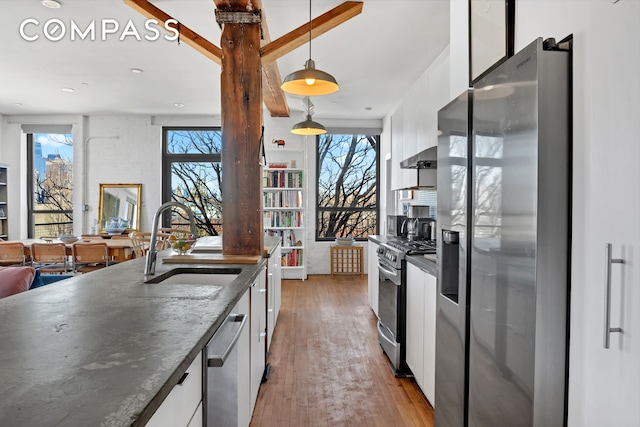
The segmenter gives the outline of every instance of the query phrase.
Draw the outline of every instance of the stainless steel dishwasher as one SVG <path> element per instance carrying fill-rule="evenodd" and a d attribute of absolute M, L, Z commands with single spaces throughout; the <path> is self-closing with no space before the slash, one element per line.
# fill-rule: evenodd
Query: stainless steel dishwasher
<path fill-rule="evenodd" d="M 205 397 L 206 401 L 204 419 L 207 427 L 236 427 L 245 423 L 240 418 L 242 414 L 243 390 L 238 388 L 239 382 L 239 377 L 245 369 L 239 369 L 239 347 L 238 343 L 246 328 L 247 315 L 231 313 L 225 320 L 206 346 L 206 384 Z"/>

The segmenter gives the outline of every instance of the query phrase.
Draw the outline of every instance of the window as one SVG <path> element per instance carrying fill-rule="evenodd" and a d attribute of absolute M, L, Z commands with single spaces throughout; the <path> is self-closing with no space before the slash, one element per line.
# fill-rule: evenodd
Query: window
<path fill-rule="evenodd" d="M 28 227 L 28 235 L 32 238 L 38 238 L 44 236 L 57 236 L 63 234 L 73 234 L 73 134 L 33 133 L 27 133 L 28 153 L 28 178 L 27 182 L 29 193 L 27 204 L 29 212 Z"/>
<path fill-rule="evenodd" d="M 222 175 L 221 152 L 221 142 L 222 134 L 220 128 L 163 128 L 163 202 L 172 201 L 183 203 L 193 211 L 195 217 L 199 235 L 222 235 L 222 206 L 221 183 Z M 174 212 L 169 225 L 165 222 L 164 226 L 178 227 L 189 223 L 187 216 L 177 216 Z"/>
<path fill-rule="evenodd" d="M 379 162 L 378 164 L 379 136 L 355 134 L 327 134 L 317 137 L 317 209 L 316 240 L 332 240 L 338 237 L 352 237 L 364 241 L 369 234 L 377 234 L 377 223 L 378 207 L 377 203 Z"/>

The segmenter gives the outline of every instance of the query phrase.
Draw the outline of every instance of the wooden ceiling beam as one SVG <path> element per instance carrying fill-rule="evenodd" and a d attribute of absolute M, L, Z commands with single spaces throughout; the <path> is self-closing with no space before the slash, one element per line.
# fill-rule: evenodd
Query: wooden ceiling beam
<path fill-rule="evenodd" d="M 222 64 L 222 51 L 220 48 L 181 23 L 178 29 L 177 25 L 170 23 L 169 26 L 179 31 L 180 39 L 213 61 L 220 65 Z M 148 2 L 148 0 L 123 0 L 126 4 L 148 18 L 156 19 L 164 24 L 171 19 L 175 19 L 160 9 Z"/>
<path fill-rule="evenodd" d="M 263 66 L 276 60 L 286 54 L 303 45 L 309 41 L 309 22 L 297 28 L 277 39 L 267 44 L 261 48 L 261 54 Z M 334 28 L 362 12 L 363 2 L 351 1 L 347 1 L 334 8 L 311 21 L 312 33 L 312 39 L 321 35 Z"/>
<path fill-rule="evenodd" d="M 290 117 L 290 109 L 284 91 L 281 89 L 282 81 L 281 75 L 276 60 L 269 63 L 262 62 L 262 89 L 263 103 L 269 112 L 271 117 Z M 263 9 L 262 14 L 262 46 L 271 42 L 271 40 L 266 18 Z"/>
<path fill-rule="evenodd" d="M 282 80 L 277 63 L 273 61 L 269 63 L 262 62 L 262 94 L 263 102 L 271 117 L 290 117 L 290 110 L 285 95 L 281 88 Z M 267 23 L 267 19 L 260 0 L 213 0 L 217 10 L 224 11 L 233 11 L 260 10 L 262 14 L 261 25 L 261 47 L 271 42 L 270 34 Z"/>

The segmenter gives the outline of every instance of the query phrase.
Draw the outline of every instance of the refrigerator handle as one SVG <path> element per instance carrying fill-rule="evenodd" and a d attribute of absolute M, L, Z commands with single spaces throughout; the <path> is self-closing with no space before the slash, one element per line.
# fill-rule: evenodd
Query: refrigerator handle
<path fill-rule="evenodd" d="M 606 253 L 605 274 L 606 278 L 605 283 L 605 302 L 604 325 L 604 348 L 607 349 L 610 347 L 610 333 L 615 332 L 623 332 L 620 327 L 610 328 L 611 302 L 611 270 L 612 264 L 624 264 L 624 259 L 616 259 L 612 258 L 612 243 L 606 243 Z"/>

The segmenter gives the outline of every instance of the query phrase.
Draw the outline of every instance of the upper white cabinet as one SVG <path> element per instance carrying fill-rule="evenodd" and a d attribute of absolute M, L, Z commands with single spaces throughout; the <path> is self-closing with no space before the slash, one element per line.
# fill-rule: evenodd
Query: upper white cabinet
<path fill-rule="evenodd" d="M 403 183 L 401 170 L 399 164 L 402 159 L 403 153 L 403 109 L 401 105 L 393 114 L 391 118 L 391 189 L 396 190 L 402 188 Z"/>
<path fill-rule="evenodd" d="M 449 52 L 446 48 L 414 84 L 404 97 L 402 102 L 391 116 L 391 189 L 395 190 L 418 186 L 418 177 L 415 169 L 400 169 L 400 162 L 405 159 L 437 144 L 437 111 L 449 102 Z"/>

